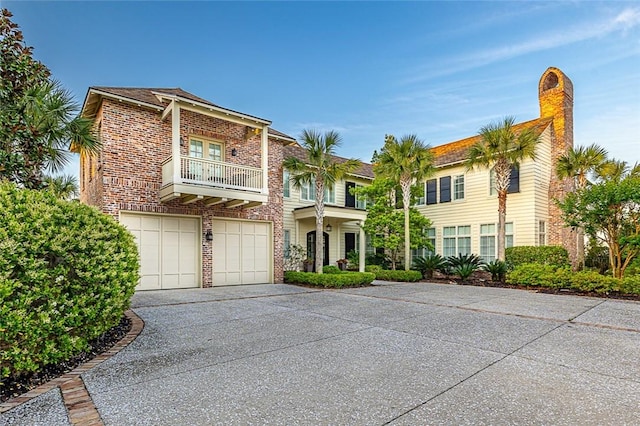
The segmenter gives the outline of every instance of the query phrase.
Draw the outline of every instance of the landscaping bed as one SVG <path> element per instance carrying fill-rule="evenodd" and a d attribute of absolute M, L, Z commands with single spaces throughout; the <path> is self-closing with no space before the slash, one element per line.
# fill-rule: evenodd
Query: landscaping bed
<path fill-rule="evenodd" d="M 59 363 L 46 365 L 39 372 L 28 374 L 24 374 L 18 377 L 14 377 L 10 376 L 0 380 L 0 402 L 3 402 L 13 397 L 18 396 L 44 383 L 71 371 L 80 365 L 107 351 L 111 348 L 127 334 L 131 329 L 132 324 L 130 319 L 123 316 L 120 323 L 110 329 L 97 338 L 89 342 L 89 348 L 73 357 Z"/>

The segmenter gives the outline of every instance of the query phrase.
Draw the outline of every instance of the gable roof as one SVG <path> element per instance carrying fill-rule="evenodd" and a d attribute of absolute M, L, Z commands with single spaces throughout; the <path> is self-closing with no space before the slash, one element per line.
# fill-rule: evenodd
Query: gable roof
<path fill-rule="evenodd" d="M 303 148 L 296 144 L 292 144 L 284 147 L 284 158 L 290 157 L 294 157 L 304 162 L 308 161 L 307 151 Z M 374 179 L 373 167 L 371 164 L 362 162 L 361 166 L 357 170 L 351 174 L 355 176 L 361 177 L 369 179 Z M 343 163 L 347 161 L 347 158 L 336 156 L 332 156 L 333 160 L 339 163 Z"/>
<path fill-rule="evenodd" d="M 431 150 L 435 157 L 434 165 L 437 167 L 442 167 L 463 162 L 467 159 L 469 148 L 481 140 L 481 135 L 471 137 L 434 147 Z M 553 120 L 552 118 L 541 118 L 515 124 L 513 127 L 514 131 L 517 133 L 526 128 L 532 128 L 538 136 L 550 125 Z"/>
<path fill-rule="evenodd" d="M 157 95 L 166 95 L 201 104 L 256 120 L 271 125 L 271 121 L 261 118 L 222 107 L 207 100 L 194 95 L 180 88 L 144 88 L 92 86 L 88 91 L 82 109 L 83 114 L 90 116 L 94 114 L 100 102 L 100 97 L 105 96 L 113 96 L 119 98 L 123 98 L 147 107 L 163 110 L 168 104 Z M 267 131 L 271 136 L 291 142 L 295 142 L 295 138 L 271 128 Z"/>

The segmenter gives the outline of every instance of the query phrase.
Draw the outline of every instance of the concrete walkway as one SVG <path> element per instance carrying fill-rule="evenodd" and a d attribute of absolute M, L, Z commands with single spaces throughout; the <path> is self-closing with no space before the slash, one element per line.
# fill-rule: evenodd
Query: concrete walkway
<path fill-rule="evenodd" d="M 146 323 L 140 336 L 118 354 L 80 376 L 105 425 L 235 425 L 258 424 L 287 425 L 400 425 L 527 424 L 606 425 L 640 424 L 640 303 L 532 293 L 518 290 L 430 284 L 380 284 L 373 287 L 338 291 L 309 289 L 285 285 L 262 285 L 209 289 L 142 292 L 134 296 L 133 309 Z M 70 424 L 59 389 L 54 389 L 0 416 L 0 425 Z"/>

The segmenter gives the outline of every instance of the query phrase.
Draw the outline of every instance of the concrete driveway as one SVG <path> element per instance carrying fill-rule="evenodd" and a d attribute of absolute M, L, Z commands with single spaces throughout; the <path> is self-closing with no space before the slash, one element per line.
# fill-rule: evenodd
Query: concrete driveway
<path fill-rule="evenodd" d="M 309 289 L 286 285 L 265 285 L 137 293 L 133 300 L 133 309 L 145 322 L 144 330 L 131 346 L 81 376 L 104 423 L 108 425 L 298 425 L 550 424 L 585 425 L 640 424 L 640 303 L 535 293 L 517 290 L 430 284 L 381 284 L 371 287 L 338 291 Z M 55 389 L 1 416 L 0 424 L 68 424 L 59 390 Z"/>

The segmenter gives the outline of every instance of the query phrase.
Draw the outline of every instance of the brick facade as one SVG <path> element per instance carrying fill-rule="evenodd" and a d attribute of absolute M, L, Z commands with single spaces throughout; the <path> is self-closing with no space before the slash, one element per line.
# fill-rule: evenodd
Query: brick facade
<path fill-rule="evenodd" d="M 127 211 L 198 216 L 202 218 L 203 233 L 212 228 L 212 220 L 216 218 L 227 218 L 266 221 L 272 223 L 274 260 L 273 264 L 274 282 L 283 282 L 283 244 L 282 169 L 283 149 L 281 141 L 269 137 L 268 162 L 269 197 L 266 205 L 250 209 L 235 208 L 227 209 L 222 204 L 208 207 L 200 201 L 183 205 L 178 198 L 165 203 L 160 201 L 160 190 L 162 183 L 162 162 L 171 156 L 171 120 L 162 120 L 159 111 L 104 97 L 96 114 L 96 122 L 103 145 L 99 157 L 81 159 L 81 202 L 96 206 L 106 213 L 118 218 L 120 211 Z M 225 151 L 225 162 L 261 168 L 261 139 L 259 135 L 246 138 L 246 126 L 189 111 L 181 110 L 180 136 L 187 142 L 190 136 L 201 136 L 223 142 Z M 212 242 L 202 238 L 202 285 L 209 288 L 212 284 Z M 189 146 L 186 142 L 181 148 L 181 155 L 188 155 Z M 233 148 L 237 148 L 237 156 L 230 155 Z"/>
<path fill-rule="evenodd" d="M 570 179 L 559 180 L 555 172 L 558 159 L 567 153 L 573 146 L 573 85 L 570 79 L 559 69 L 551 67 L 546 70 L 539 81 L 539 92 L 540 114 L 541 118 L 553 117 L 552 128 L 552 151 L 551 155 L 552 169 L 549 193 L 549 220 L 548 243 L 554 245 L 563 245 L 568 251 L 573 265 L 577 260 L 576 233 L 569 228 L 565 226 L 561 216 L 561 212 L 554 200 L 562 200 L 566 194 L 574 189 Z"/>

